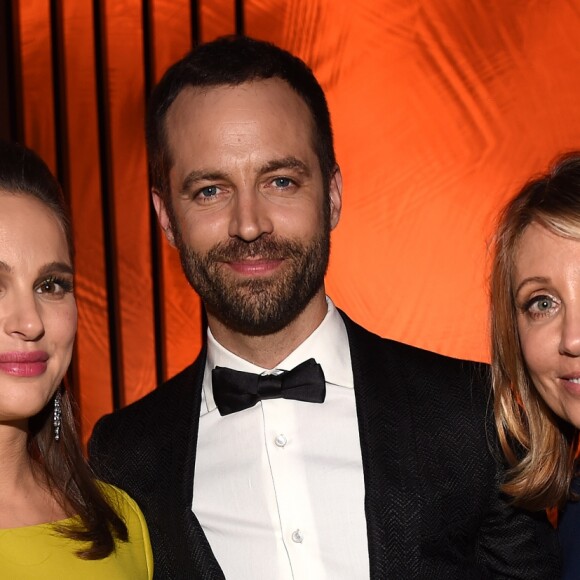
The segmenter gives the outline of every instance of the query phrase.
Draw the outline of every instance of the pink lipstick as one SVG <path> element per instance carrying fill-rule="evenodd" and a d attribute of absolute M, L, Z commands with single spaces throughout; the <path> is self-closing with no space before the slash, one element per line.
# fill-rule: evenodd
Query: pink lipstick
<path fill-rule="evenodd" d="M 33 377 L 41 375 L 46 371 L 47 363 L 49 357 L 47 353 L 43 351 L 36 351 L 28 352 L 16 351 L 14 352 L 8 352 L 0 353 L 0 371 L 13 376 L 22 377 Z"/>

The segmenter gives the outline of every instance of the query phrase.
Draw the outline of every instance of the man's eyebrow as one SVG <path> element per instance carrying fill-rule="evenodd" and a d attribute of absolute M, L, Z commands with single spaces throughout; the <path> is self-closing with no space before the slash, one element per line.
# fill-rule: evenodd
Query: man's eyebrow
<path fill-rule="evenodd" d="M 214 181 L 226 179 L 228 177 L 225 173 L 217 171 L 193 170 L 185 177 L 183 181 L 180 189 L 180 193 L 184 193 L 188 192 L 195 183 L 201 181 Z"/>
<path fill-rule="evenodd" d="M 549 278 L 538 276 L 529 277 L 524 279 L 517 287 L 515 291 L 516 297 L 524 286 L 530 283 L 538 283 L 547 284 L 551 281 Z"/>
<path fill-rule="evenodd" d="M 0 260 L 0 270 L 6 272 L 6 273 L 10 273 L 12 272 L 12 268 L 5 262 Z"/>
<path fill-rule="evenodd" d="M 312 174 L 311 170 L 307 164 L 293 156 L 283 158 L 275 159 L 263 165 L 260 169 L 260 174 L 262 174 L 283 169 L 289 169 L 296 170 L 309 178 Z"/>

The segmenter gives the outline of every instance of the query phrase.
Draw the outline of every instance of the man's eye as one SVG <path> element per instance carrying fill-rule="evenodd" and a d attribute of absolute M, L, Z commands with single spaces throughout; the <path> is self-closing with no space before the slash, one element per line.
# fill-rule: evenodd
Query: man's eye
<path fill-rule="evenodd" d="M 217 186 L 209 186 L 202 188 L 198 193 L 199 196 L 207 198 L 217 195 L 218 191 L 218 190 Z"/>
<path fill-rule="evenodd" d="M 273 184 L 277 187 L 281 188 L 285 188 L 290 187 L 293 183 L 294 182 L 290 179 L 285 177 L 278 177 L 273 180 Z"/>

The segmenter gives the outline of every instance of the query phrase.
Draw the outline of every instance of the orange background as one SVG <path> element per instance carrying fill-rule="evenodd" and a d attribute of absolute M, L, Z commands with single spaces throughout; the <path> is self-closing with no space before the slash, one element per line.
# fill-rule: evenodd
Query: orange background
<path fill-rule="evenodd" d="M 184 282 L 175 253 L 161 240 L 150 209 L 143 125 L 146 97 L 154 81 L 197 40 L 205 41 L 242 28 L 248 35 L 270 40 L 302 57 L 312 67 L 327 93 L 345 185 L 343 217 L 334 235 L 327 290 L 336 303 L 360 323 L 379 334 L 458 357 L 487 360 L 487 245 L 498 209 L 532 173 L 542 171 L 559 152 L 580 147 L 580 44 L 580 11 L 576 1 L 507 0 L 500 2 L 453 0 L 247 0 L 236 4 L 231 0 L 200 0 L 194 13 L 186 0 L 138 0 L 74 1 L 29 0 L 12 3 L 15 67 L 21 134 L 12 135 L 38 151 L 59 176 L 71 201 L 76 241 L 76 292 L 81 314 L 73 377 L 81 406 L 84 437 L 100 415 L 141 396 L 192 361 L 201 346 L 201 314 L 198 300 Z"/>

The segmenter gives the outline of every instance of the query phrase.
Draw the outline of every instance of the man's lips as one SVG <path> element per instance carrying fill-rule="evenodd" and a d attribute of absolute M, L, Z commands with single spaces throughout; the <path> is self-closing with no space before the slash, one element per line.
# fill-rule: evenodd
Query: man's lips
<path fill-rule="evenodd" d="M 227 261 L 226 264 L 237 273 L 244 275 L 263 275 L 271 273 L 277 269 L 282 264 L 283 260 L 281 259 L 268 259 L 258 258 L 256 259 L 253 258 L 249 259 Z"/>
<path fill-rule="evenodd" d="M 24 352 L 20 351 L 6 352 L 0 353 L 0 371 L 13 376 L 28 377 L 38 376 L 44 373 L 47 367 L 47 362 L 49 357 L 47 353 L 43 351 Z"/>

